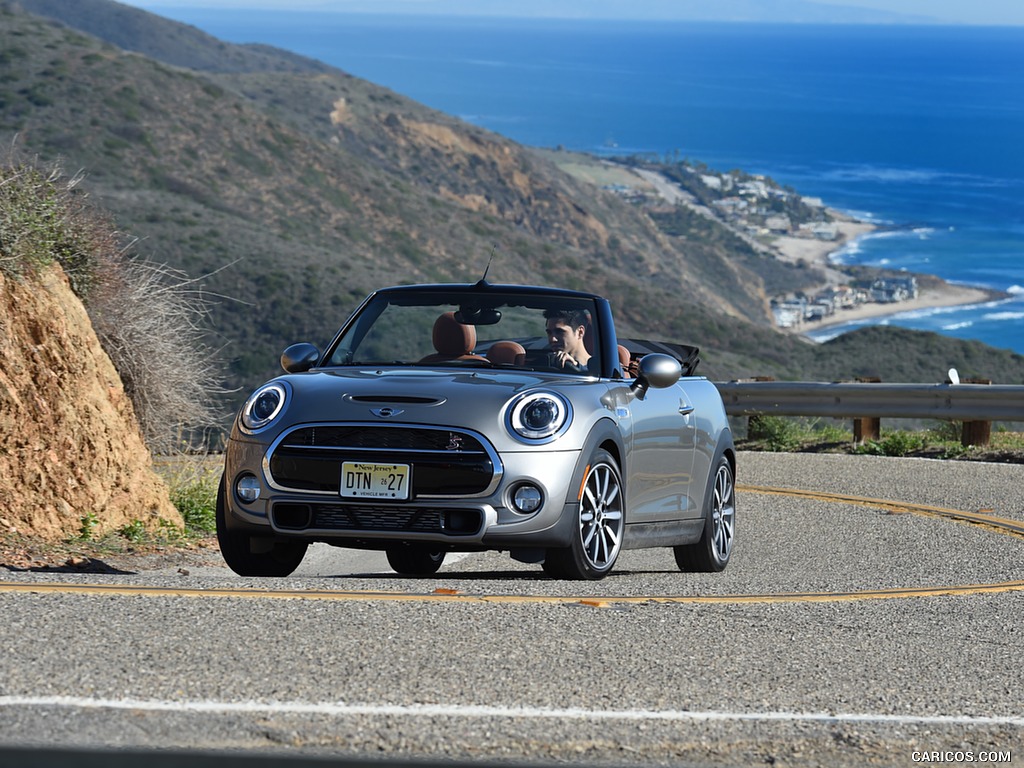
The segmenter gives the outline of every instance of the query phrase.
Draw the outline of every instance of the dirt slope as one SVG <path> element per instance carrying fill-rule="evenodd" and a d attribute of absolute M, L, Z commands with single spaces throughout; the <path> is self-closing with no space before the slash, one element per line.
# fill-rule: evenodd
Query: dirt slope
<path fill-rule="evenodd" d="M 165 484 L 152 470 L 151 458 L 115 369 L 101 347 L 82 304 L 72 291 L 59 267 L 50 267 L 37 277 L 16 280 L 0 275 L 0 531 L 14 531 L 55 541 L 76 536 L 82 531 L 82 518 L 94 516 L 96 537 L 139 519 L 150 528 L 162 519 L 181 527 L 183 520 L 170 502 Z"/>

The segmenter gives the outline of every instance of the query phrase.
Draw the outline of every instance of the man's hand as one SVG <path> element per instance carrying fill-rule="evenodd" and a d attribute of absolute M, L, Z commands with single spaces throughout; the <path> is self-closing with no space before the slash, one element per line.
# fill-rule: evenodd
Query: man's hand
<path fill-rule="evenodd" d="M 554 353 L 554 357 L 556 362 L 559 367 L 572 366 L 570 367 L 580 368 L 581 366 L 573 357 L 563 350 L 561 350 Z"/>

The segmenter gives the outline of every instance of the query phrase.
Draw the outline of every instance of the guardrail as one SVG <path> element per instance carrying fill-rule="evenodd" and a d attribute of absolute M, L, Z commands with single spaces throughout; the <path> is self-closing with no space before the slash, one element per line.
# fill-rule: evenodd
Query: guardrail
<path fill-rule="evenodd" d="M 1024 421 L 1024 386 L 979 384 L 975 383 L 937 384 L 783 382 L 778 381 L 715 382 L 729 415 L 741 416 L 781 415 L 844 418 L 854 418 L 854 440 L 858 442 L 878 438 L 878 422 L 882 418 L 934 419 L 964 422 L 962 441 L 967 445 L 988 444 L 992 421 Z"/>

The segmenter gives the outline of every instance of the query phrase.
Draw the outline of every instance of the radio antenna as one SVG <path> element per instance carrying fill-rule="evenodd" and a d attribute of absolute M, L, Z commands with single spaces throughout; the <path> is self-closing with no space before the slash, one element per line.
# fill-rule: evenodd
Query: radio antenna
<path fill-rule="evenodd" d="M 478 284 L 485 284 L 488 273 L 496 251 L 496 244 L 493 244 L 491 253 L 483 275 L 478 283 Z"/>

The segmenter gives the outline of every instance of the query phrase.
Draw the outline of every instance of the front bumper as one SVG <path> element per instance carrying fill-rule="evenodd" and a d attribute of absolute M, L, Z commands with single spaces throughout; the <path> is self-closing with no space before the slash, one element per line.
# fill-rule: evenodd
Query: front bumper
<path fill-rule="evenodd" d="M 228 445 L 225 467 L 227 513 L 224 517 L 229 528 L 244 529 L 255 534 L 328 542 L 342 545 L 375 546 L 401 541 L 437 542 L 451 549 L 498 549 L 567 546 L 576 515 L 580 450 L 550 451 L 535 449 L 493 455 L 497 460 L 493 479 L 485 494 L 469 497 L 433 493 L 404 501 L 350 500 L 332 492 L 283 489 L 270 474 L 270 453 L 267 444 L 232 438 Z M 509 501 L 515 488 L 526 481 L 540 488 L 544 502 L 536 512 L 527 515 L 516 512 Z M 238 477 L 251 474 L 260 480 L 260 498 L 246 504 L 234 490 Z M 380 460 L 390 461 L 385 453 Z"/>

